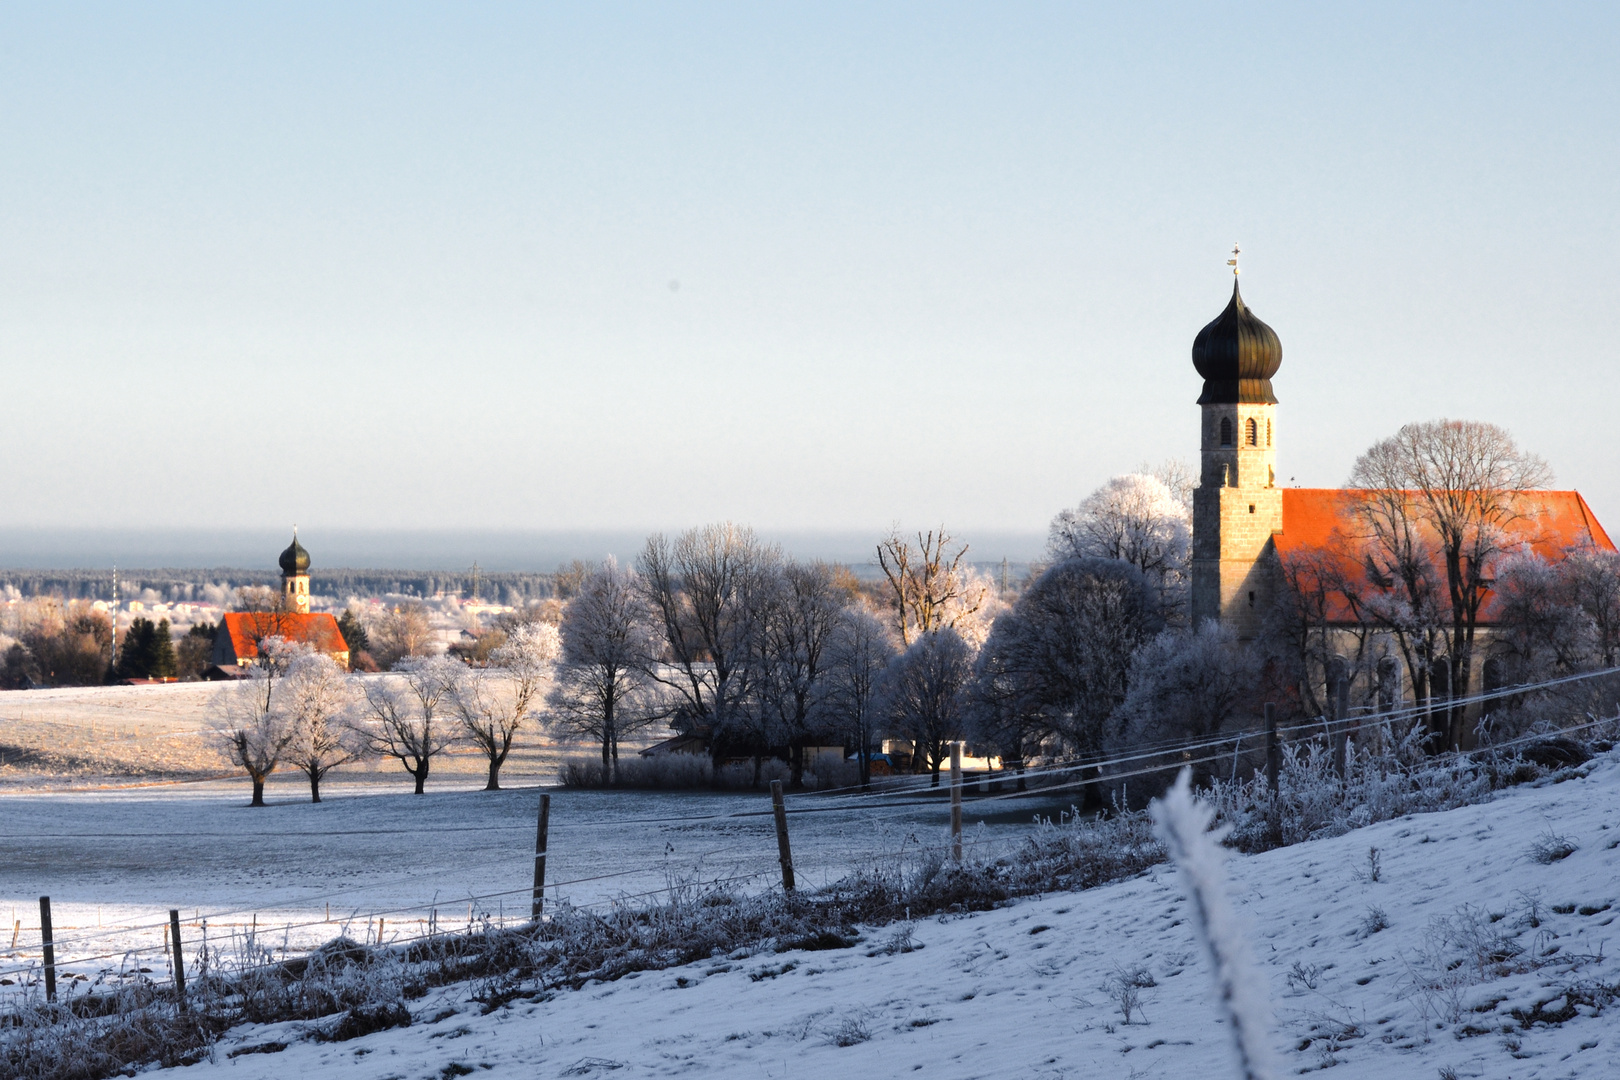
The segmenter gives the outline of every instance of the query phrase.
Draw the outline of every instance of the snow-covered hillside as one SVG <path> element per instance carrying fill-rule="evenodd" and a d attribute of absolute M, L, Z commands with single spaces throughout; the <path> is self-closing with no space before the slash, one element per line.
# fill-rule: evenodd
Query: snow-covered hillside
<path fill-rule="evenodd" d="M 514 1002 L 485 1015 L 462 984 L 413 1002 L 414 1025 L 333 1044 L 310 1041 L 302 1024 L 238 1029 L 185 1076 L 274 1077 L 626 1076 L 785 1077 L 1221 1077 L 1233 1075 L 1211 981 L 1175 871 L 1163 866 L 1152 874 L 1095 890 L 1019 902 L 989 913 L 872 929 L 854 949 L 733 956 Z M 1343 836 L 1229 861 L 1228 870 L 1277 1014 L 1271 1038 L 1286 1073 L 1332 1068 L 1335 1077 L 1620 1077 L 1620 1026 L 1605 1008 L 1620 985 L 1611 938 L 1620 900 L 1620 761 L 1609 753 L 1572 780 L 1506 791 L 1488 804 L 1378 824 Z M 1120 1004 L 1127 985 L 1141 997 L 1127 1023 Z"/>

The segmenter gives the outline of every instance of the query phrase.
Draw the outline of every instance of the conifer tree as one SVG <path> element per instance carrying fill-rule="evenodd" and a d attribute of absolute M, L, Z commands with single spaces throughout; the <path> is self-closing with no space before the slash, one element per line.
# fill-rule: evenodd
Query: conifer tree
<path fill-rule="evenodd" d="M 165 618 L 160 621 L 155 630 L 152 652 L 152 661 L 150 677 L 159 678 L 176 678 L 178 669 L 176 655 L 169 621 Z"/>
<path fill-rule="evenodd" d="M 151 676 L 155 656 L 157 629 L 147 618 L 137 616 L 131 623 L 122 642 L 114 672 L 117 678 L 147 678 Z"/>

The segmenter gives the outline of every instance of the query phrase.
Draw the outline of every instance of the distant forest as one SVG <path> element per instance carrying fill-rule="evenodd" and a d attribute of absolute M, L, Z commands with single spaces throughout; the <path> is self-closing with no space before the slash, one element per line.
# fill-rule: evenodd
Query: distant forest
<path fill-rule="evenodd" d="M 474 596 L 474 575 L 470 572 L 412 571 L 338 568 L 311 572 L 311 591 L 318 595 L 339 598 L 401 594 L 427 598 L 439 593 L 456 594 L 467 600 Z M 252 585 L 280 585 L 279 572 L 230 568 L 188 569 L 119 569 L 118 588 L 121 599 L 136 599 L 149 589 L 163 602 L 204 602 L 209 586 L 231 588 Z M 0 593 L 13 588 L 24 596 L 58 595 L 65 599 L 112 600 L 112 572 L 105 570 L 0 570 Z M 551 598 L 556 590 L 554 573 L 506 572 L 480 573 L 476 580 L 477 596 L 487 601 L 515 605 Z"/>

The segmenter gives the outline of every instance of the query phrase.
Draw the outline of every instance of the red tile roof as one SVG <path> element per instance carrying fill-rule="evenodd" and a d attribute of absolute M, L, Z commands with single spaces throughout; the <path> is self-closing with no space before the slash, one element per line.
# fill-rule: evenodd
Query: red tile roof
<path fill-rule="evenodd" d="M 257 642 L 273 636 L 306 644 L 318 651 L 330 654 L 348 652 L 349 647 L 342 635 L 335 617 L 329 613 L 247 612 L 233 612 L 222 615 L 221 632 L 227 634 L 235 660 L 251 660 L 258 656 Z"/>
<path fill-rule="evenodd" d="M 1283 529 L 1272 536 L 1274 548 L 1280 557 L 1316 554 L 1332 561 L 1349 579 L 1364 583 L 1363 557 L 1368 529 L 1358 518 L 1357 507 L 1371 498 L 1372 492 L 1355 489 L 1311 489 L 1291 488 L 1283 490 Z M 1578 491 L 1531 491 L 1514 492 L 1515 519 L 1506 525 L 1509 549 L 1525 546 L 1548 561 L 1560 559 L 1571 549 L 1589 545 L 1612 552 L 1616 547 Z M 1348 621 L 1352 616 L 1342 598 L 1333 604 L 1335 621 Z M 1437 551 L 1439 540 L 1426 526 L 1419 530 Z M 1444 568 L 1437 567 L 1437 581 L 1444 582 Z M 1483 622 L 1490 620 L 1488 603 Z"/>

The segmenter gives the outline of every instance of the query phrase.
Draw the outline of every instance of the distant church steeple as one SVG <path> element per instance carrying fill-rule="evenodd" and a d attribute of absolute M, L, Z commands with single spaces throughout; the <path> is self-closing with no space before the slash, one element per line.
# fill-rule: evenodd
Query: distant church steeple
<path fill-rule="evenodd" d="M 287 609 L 303 614 L 310 614 L 310 580 L 309 576 L 310 556 L 297 540 L 297 528 L 295 525 L 292 543 L 281 554 L 279 558 L 283 581 L 282 591 Z"/>
<path fill-rule="evenodd" d="M 1273 533 L 1282 529 L 1281 491 L 1275 484 L 1276 397 L 1270 381 L 1282 364 L 1282 348 L 1276 332 L 1246 308 L 1235 279 L 1231 299 L 1221 314 L 1198 333 L 1192 347 L 1193 364 L 1204 382 L 1198 402 L 1202 411 L 1200 484 L 1194 495 L 1194 529 L 1191 610 L 1195 623 L 1211 618 L 1232 625 L 1245 638 L 1255 635 L 1271 598 L 1271 576 L 1260 563 Z M 1235 246 L 1232 267 L 1237 272 Z"/>

